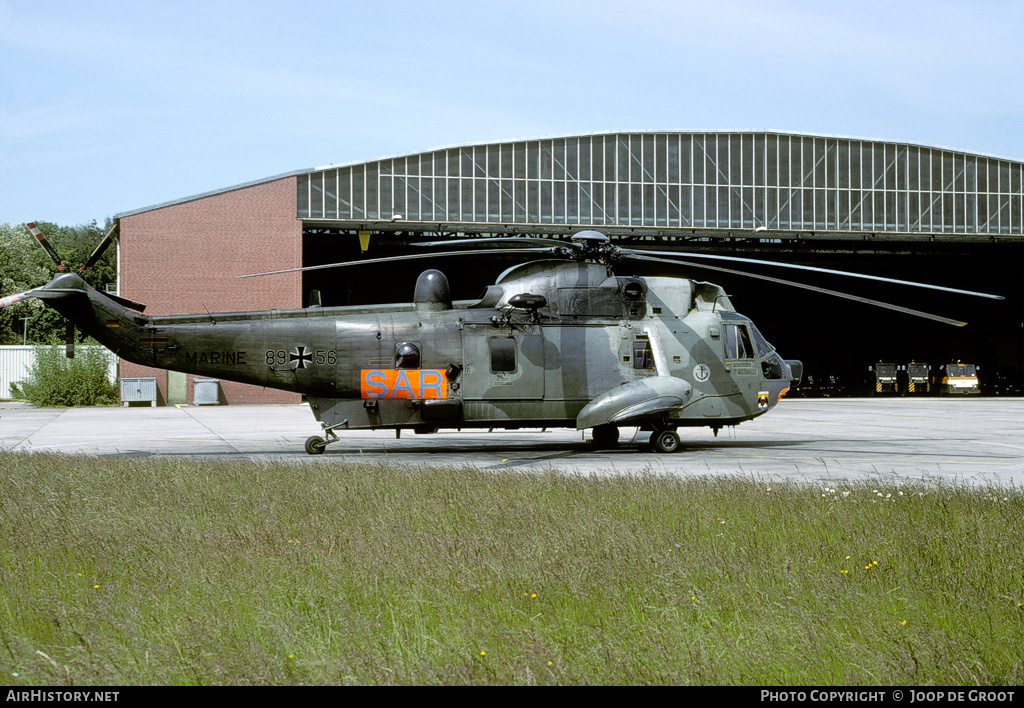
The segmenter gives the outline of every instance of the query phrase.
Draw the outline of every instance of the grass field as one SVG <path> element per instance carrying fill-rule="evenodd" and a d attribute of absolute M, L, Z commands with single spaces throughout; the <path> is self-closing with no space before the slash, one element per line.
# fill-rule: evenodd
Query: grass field
<path fill-rule="evenodd" d="M 0 453 L 0 685 L 262 684 L 903 684 L 974 685 L 1021 684 L 1024 672 L 1024 495 L 1021 490 L 870 484 L 815 486 L 740 479 L 640 476 L 598 477 L 369 466 L 79 458 Z"/>

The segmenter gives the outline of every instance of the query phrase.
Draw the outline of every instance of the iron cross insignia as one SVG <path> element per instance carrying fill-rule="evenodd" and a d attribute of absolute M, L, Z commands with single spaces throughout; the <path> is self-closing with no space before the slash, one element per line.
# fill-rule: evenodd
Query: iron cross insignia
<path fill-rule="evenodd" d="M 293 369 L 303 369 L 307 367 L 307 364 L 312 364 L 312 354 L 306 351 L 306 347 L 302 346 L 297 346 L 290 354 L 290 361 L 293 365 Z"/>

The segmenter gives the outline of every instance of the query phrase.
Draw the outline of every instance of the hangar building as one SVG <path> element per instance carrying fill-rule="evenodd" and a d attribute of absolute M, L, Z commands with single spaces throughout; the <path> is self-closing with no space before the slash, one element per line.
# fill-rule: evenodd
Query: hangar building
<path fill-rule="evenodd" d="M 1024 300 L 1018 274 L 1024 249 L 1024 162 L 925 145 L 781 132 L 627 132 L 578 135 L 457 146 L 366 161 L 299 170 L 119 214 L 120 295 L 146 303 L 150 314 L 196 313 L 305 307 L 311 289 L 320 291 L 325 305 L 410 301 L 417 272 L 432 266 L 447 272 L 455 297 L 471 298 L 516 259 L 494 255 L 237 279 L 237 275 L 409 253 L 409 244 L 434 237 L 455 238 L 516 234 L 566 236 L 583 229 L 596 229 L 624 244 L 661 250 L 698 250 L 821 266 L 998 293 L 1008 298 L 996 305 L 838 278 L 761 268 L 761 272 L 965 319 L 972 324 L 962 330 L 844 301 L 710 271 L 674 274 L 722 283 L 741 312 L 753 318 L 785 357 L 804 359 L 809 371 L 854 379 L 871 361 L 967 359 L 1019 382 L 1024 355 Z M 122 377 L 156 376 L 164 403 L 190 402 L 193 386 L 186 376 L 122 362 Z M 298 402 L 296 394 L 222 382 L 226 402 Z"/>

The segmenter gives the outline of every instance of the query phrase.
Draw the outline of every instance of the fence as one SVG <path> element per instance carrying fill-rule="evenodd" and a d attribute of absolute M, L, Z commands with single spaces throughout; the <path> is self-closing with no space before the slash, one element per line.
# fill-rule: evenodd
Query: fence
<path fill-rule="evenodd" d="M 0 399 L 12 398 L 11 383 L 16 384 L 29 377 L 29 368 L 35 363 L 36 355 L 36 347 L 32 345 L 24 346 L 0 346 Z M 108 376 L 111 383 L 117 384 L 118 372 L 118 357 L 103 346 L 76 346 L 76 351 L 100 350 L 107 354 L 109 362 Z"/>

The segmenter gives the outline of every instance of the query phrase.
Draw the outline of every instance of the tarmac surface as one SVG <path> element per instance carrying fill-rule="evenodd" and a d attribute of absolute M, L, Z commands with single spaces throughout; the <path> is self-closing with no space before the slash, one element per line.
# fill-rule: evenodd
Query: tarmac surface
<path fill-rule="evenodd" d="M 571 430 L 467 430 L 418 435 L 406 430 L 397 440 L 394 431 L 347 431 L 319 457 L 304 453 L 305 438 L 323 433 L 306 405 L 38 409 L 22 403 L 0 403 L 0 450 L 128 457 L 170 456 L 228 460 L 241 459 L 319 464 L 359 461 L 396 463 L 410 466 L 457 465 L 491 470 L 548 471 L 599 475 L 648 471 L 689 476 L 713 474 L 840 483 L 868 479 L 889 481 L 936 480 L 965 484 L 992 484 L 1024 487 L 1024 398 L 920 399 L 788 399 L 764 416 L 713 436 L 710 428 L 681 428 L 682 450 L 673 454 L 653 454 L 646 445 L 648 434 L 625 427 L 617 450 L 595 450 L 589 442 L 590 435 Z"/>

